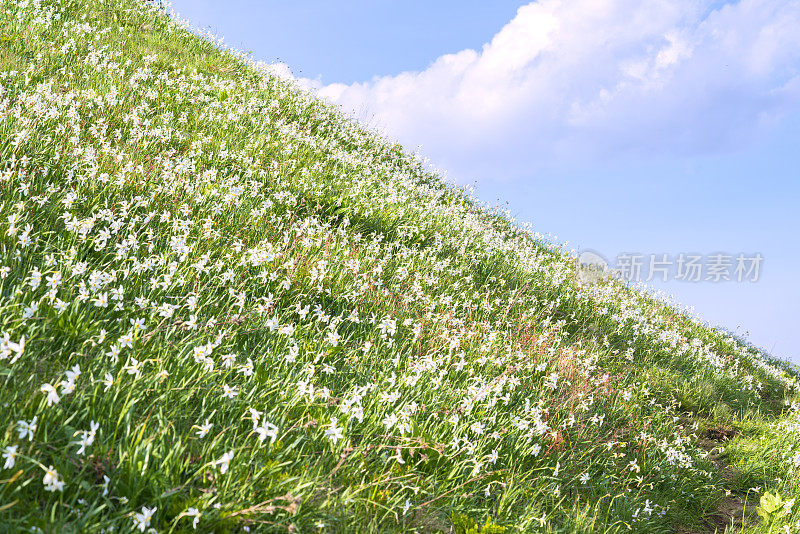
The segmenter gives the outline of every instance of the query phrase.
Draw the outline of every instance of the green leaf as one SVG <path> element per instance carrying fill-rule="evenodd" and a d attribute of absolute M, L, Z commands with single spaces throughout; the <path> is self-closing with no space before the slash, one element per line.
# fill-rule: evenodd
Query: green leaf
<path fill-rule="evenodd" d="M 784 501 L 778 493 L 766 492 L 760 499 L 760 505 L 756 510 L 759 516 L 765 519 L 777 518 L 786 515 L 786 511 L 784 507 Z"/>

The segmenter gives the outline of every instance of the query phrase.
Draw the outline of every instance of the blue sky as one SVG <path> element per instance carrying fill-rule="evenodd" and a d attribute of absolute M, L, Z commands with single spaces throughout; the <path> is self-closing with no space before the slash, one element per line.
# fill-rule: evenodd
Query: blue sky
<path fill-rule="evenodd" d="M 413 149 L 421 143 L 422 152 L 459 184 L 475 183 L 477 196 L 489 202 L 506 204 L 519 221 L 531 221 L 538 232 L 555 234 L 572 248 L 594 250 L 614 262 L 618 254 L 759 253 L 765 257 L 756 283 L 669 282 L 659 285 L 708 321 L 748 335 L 750 340 L 779 356 L 800 362 L 800 294 L 798 236 L 800 226 L 800 52 L 800 5 L 794 0 L 753 0 L 729 3 L 696 1 L 638 2 L 623 0 L 545 0 L 532 4 L 502 0 L 417 2 L 377 0 L 350 2 L 313 1 L 173 0 L 174 8 L 196 26 L 213 29 L 230 46 L 251 51 L 256 59 L 281 65 L 275 69 Z"/>

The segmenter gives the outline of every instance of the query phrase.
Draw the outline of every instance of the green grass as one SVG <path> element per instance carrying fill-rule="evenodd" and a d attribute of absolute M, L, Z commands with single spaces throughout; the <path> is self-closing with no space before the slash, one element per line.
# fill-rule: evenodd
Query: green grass
<path fill-rule="evenodd" d="M 372 134 L 327 105 L 264 72 L 246 57 L 196 36 L 154 8 L 128 0 L 4 2 L 0 4 L 0 452 L 0 532 L 172 532 L 197 531 L 386 532 L 714 532 L 742 512 L 746 532 L 782 532 L 800 527 L 798 470 L 800 446 L 796 369 L 690 316 L 655 296 L 608 279 L 584 286 L 572 258 L 553 243 L 442 181 L 396 144 Z M 761 504 L 762 511 L 726 512 L 737 497 Z"/>

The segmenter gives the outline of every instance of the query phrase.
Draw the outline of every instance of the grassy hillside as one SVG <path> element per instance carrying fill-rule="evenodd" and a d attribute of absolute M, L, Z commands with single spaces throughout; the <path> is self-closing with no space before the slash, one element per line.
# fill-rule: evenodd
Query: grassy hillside
<path fill-rule="evenodd" d="M 608 279 L 590 283 L 561 249 L 443 182 L 397 145 L 371 134 L 333 109 L 178 26 L 158 10 L 129 0 L 39 1 L 0 0 L 0 486 L 0 532 L 355 532 L 722 532 L 728 527 L 753 532 L 790 532 L 799 527 L 800 410 L 796 371 L 650 295 Z"/>

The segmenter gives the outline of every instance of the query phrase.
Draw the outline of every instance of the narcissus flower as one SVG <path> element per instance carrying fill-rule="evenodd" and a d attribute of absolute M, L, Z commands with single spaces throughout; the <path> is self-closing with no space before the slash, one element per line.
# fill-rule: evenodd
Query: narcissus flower
<path fill-rule="evenodd" d="M 4 465 L 4 469 L 10 469 L 14 467 L 18 449 L 18 446 L 6 446 L 2 455 L 2 456 L 5 461 Z"/>
<path fill-rule="evenodd" d="M 40 391 L 46 395 L 47 406 L 52 406 L 53 404 L 57 404 L 60 400 L 60 398 L 55 387 L 49 383 L 45 383 L 40 387 Z"/>
<path fill-rule="evenodd" d="M 133 517 L 134 527 L 140 531 L 140 532 L 144 532 L 150 525 L 152 518 L 157 510 L 157 508 L 148 508 L 143 506 L 141 512 L 135 513 Z"/>
<path fill-rule="evenodd" d="M 222 457 L 218 460 L 217 460 L 216 464 L 219 465 L 221 474 L 225 474 L 228 470 L 230 461 L 234 458 L 234 454 L 233 450 L 228 452 L 224 453 Z"/>
<path fill-rule="evenodd" d="M 43 478 L 44 489 L 49 492 L 63 491 L 64 485 L 64 481 L 60 477 L 57 471 L 56 471 L 52 465 L 45 469 L 45 474 Z"/>

